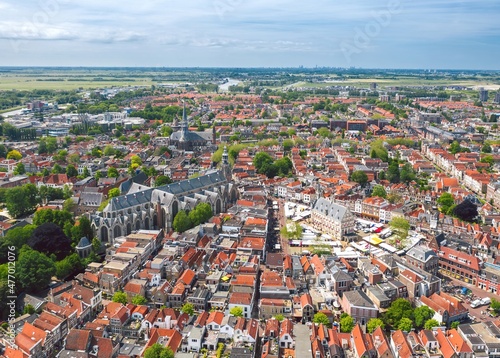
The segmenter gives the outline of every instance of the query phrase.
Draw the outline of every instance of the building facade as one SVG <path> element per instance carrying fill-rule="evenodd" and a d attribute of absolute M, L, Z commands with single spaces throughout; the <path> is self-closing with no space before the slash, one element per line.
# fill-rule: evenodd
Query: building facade
<path fill-rule="evenodd" d="M 355 217 L 347 207 L 338 204 L 320 197 L 315 203 L 311 215 L 313 227 L 322 232 L 332 235 L 336 239 L 341 241 L 345 235 L 354 233 L 355 221 Z"/>
<path fill-rule="evenodd" d="M 126 195 L 112 198 L 102 212 L 98 212 L 90 218 L 97 237 L 102 241 L 112 243 L 115 238 L 128 235 L 134 230 L 153 230 L 164 229 L 166 233 L 171 229 L 175 215 L 181 210 L 193 210 L 197 204 L 204 202 L 211 205 L 214 215 L 224 212 L 231 204 L 236 202 L 238 195 L 237 189 L 230 181 L 231 173 L 226 155 L 221 170 L 214 171 L 199 177 L 170 184 L 153 189 L 143 185 L 132 184 Z"/>

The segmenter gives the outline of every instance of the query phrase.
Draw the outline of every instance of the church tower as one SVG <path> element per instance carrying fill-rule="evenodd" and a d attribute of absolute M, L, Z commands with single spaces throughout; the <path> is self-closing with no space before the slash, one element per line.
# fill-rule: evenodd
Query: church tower
<path fill-rule="evenodd" d="M 183 117 L 181 123 L 180 133 L 179 144 L 179 148 L 182 149 L 187 150 L 188 144 L 188 136 L 189 138 L 188 131 L 189 131 L 187 118 L 186 111 L 185 103 L 184 101 L 183 108 Z"/>
<path fill-rule="evenodd" d="M 227 180 L 230 181 L 232 180 L 232 173 L 228 158 L 227 146 L 224 146 L 224 150 L 222 156 L 222 171 Z"/>

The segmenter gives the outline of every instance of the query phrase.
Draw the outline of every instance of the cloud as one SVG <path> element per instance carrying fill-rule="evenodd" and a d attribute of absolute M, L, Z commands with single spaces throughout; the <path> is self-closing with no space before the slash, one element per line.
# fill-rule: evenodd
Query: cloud
<path fill-rule="evenodd" d="M 206 50 L 223 65 L 238 65 L 251 58 L 266 67 L 269 60 L 278 65 L 280 59 L 288 64 L 292 61 L 302 64 L 320 61 L 326 65 L 347 65 L 339 52 L 339 43 L 353 40 L 360 31 L 364 31 L 388 11 L 395 8 L 386 22 L 369 39 L 356 60 L 356 64 L 368 67 L 373 63 L 397 64 L 404 52 L 411 58 L 432 48 L 432 57 L 437 61 L 462 52 L 463 63 L 474 64 L 482 50 L 490 54 L 482 62 L 496 68 L 495 60 L 500 54 L 499 44 L 500 24 L 496 18 L 500 10 L 500 2 L 491 0 L 421 0 L 414 2 L 407 0 L 355 0 L 351 1 L 329 0 L 294 1 L 290 0 L 182 0 L 151 0 L 138 2 L 130 0 L 89 0 L 78 2 L 67 0 L 0 0 L 0 39 L 48 42 L 53 41 L 66 41 L 65 48 L 68 58 L 84 58 L 75 54 L 88 52 L 91 45 L 95 47 L 95 52 L 111 60 L 118 47 L 134 46 L 134 54 L 129 55 L 135 66 L 144 61 L 142 54 L 152 54 L 185 63 L 185 57 L 202 67 L 206 58 L 201 51 Z M 455 43 L 468 44 L 464 49 L 452 48 Z M 50 58 L 50 46 L 45 47 L 46 57 Z M 31 49 L 24 47 L 22 55 L 27 55 Z M 54 66 L 60 58 L 54 55 Z M 40 56 L 31 56 L 35 62 Z M 476 52 L 470 51 L 473 45 Z"/>
<path fill-rule="evenodd" d="M 38 26 L 31 22 L 16 23 L 12 22 L 0 22 L 0 39 L 19 40 L 39 40 L 46 41 L 50 40 L 54 41 L 65 40 L 74 40 L 78 38 L 78 36 L 65 28 L 41 26 Z"/>

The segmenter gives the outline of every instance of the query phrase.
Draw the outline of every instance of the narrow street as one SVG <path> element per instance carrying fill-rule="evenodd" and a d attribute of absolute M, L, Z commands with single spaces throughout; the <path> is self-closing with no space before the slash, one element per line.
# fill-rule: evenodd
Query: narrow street
<path fill-rule="evenodd" d="M 283 199 L 279 199 L 278 204 L 279 207 L 278 214 L 279 225 L 280 229 L 284 227 L 286 225 L 285 208 L 284 209 L 285 202 Z M 283 237 L 280 232 L 279 236 L 280 238 L 280 243 L 282 251 L 284 255 L 288 255 L 289 253 L 289 244 L 288 239 Z"/>

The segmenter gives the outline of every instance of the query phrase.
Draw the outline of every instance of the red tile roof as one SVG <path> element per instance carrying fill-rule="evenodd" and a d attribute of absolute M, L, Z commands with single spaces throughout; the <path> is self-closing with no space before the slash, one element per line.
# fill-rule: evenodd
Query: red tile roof
<path fill-rule="evenodd" d="M 455 250 L 449 247 L 441 246 L 440 251 L 437 252 L 439 257 L 455 263 L 467 266 L 474 270 L 479 271 L 480 269 L 480 260 L 477 256 L 470 255 L 464 252 Z"/>
<path fill-rule="evenodd" d="M 406 338 L 405 334 L 401 330 L 397 330 L 392 333 L 391 337 L 397 350 L 398 354 L 400 358 L 411 358 L 413 354 L 412 350 Z"/>
<path fill-rule="evenodd" d="M 441 330 L 442 329 L 438 329 L 437 331 L 436 338 L 438 341 L 443 358 L 451 358 L 454 356 L 455 352 L 454 348 Z"/>
<path fill-rule="evenodd" d="M 472 349 L 470 347 L 460 335 L 457 331 L 456 329 L 450 329 L 447 333 L 447 337 L 450 343 L 457 353 L 457 354 L 464 353 L 472 353 Z"/>

